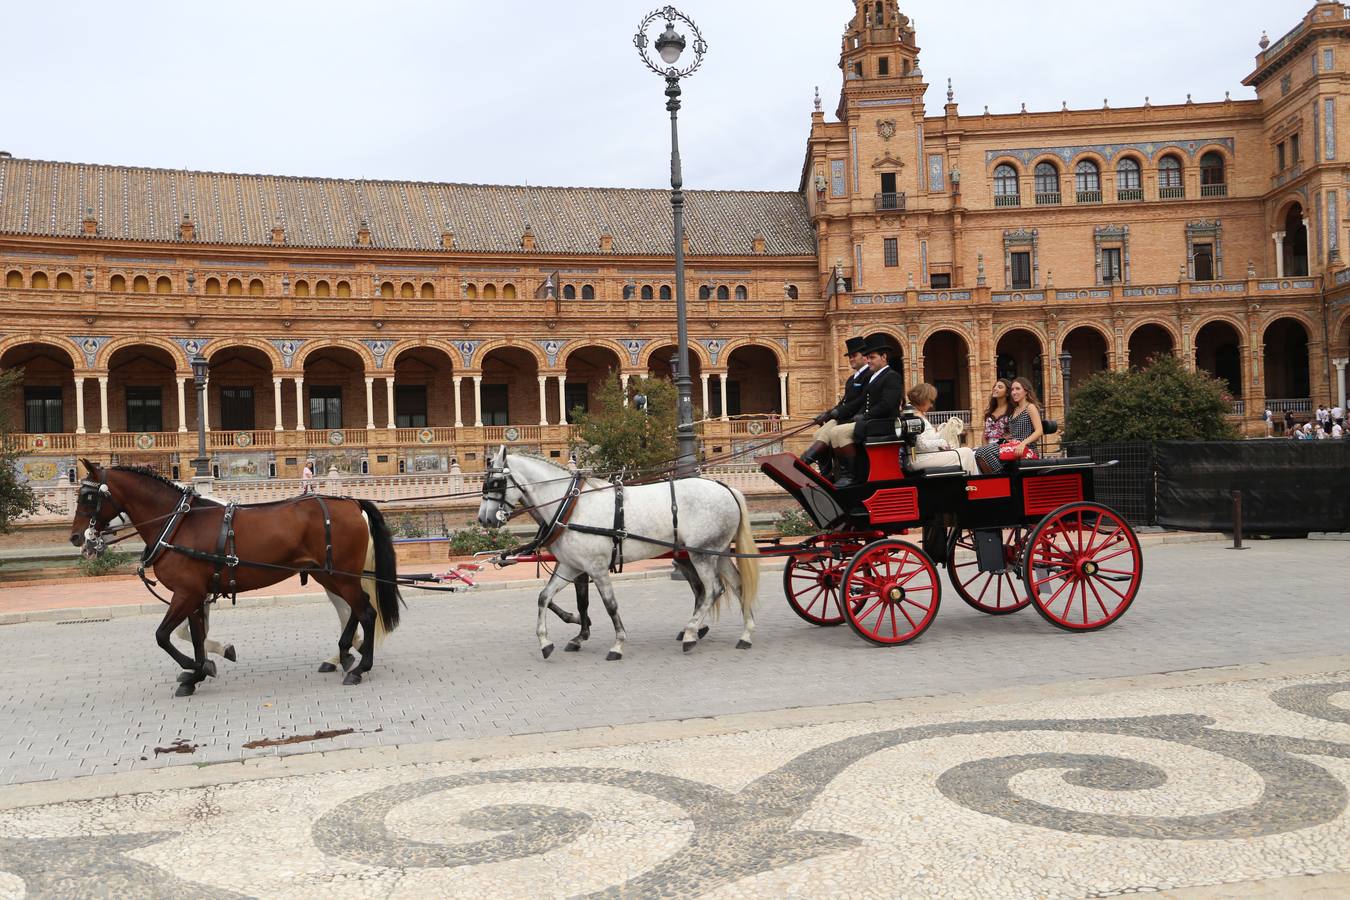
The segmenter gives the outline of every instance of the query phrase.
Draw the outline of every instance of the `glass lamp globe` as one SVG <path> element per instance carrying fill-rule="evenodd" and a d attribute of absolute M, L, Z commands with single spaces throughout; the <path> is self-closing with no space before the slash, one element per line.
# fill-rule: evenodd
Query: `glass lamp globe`
<path fill-rule="evenodd" d="M 668 65 L 672 65 L 677 62 L 686 46 L 686 41 L 682 36 L 675 32 L 673 22 L 668 22 L 666 29 L 656 42 L 655 46 L 662 60 Z"/>

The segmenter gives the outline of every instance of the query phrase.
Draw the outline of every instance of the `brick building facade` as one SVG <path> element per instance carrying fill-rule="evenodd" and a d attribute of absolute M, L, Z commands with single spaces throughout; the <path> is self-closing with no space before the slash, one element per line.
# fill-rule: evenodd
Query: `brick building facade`
<path fill-rule="evenodd" d="M 1051 415 L 1062 413 L 1066 357 L 1070 384 L 1168 351 L 1227 380 L 1243 427 L 1257 433 L 1261 411 L 1342 402 L 1350 343 L 1350 165 L 1350 107 L 1350 7 L 1323 1 L 1278 42 L 1264 41 L 1248 84 L 1258 99 L 1088 110 L 963 115 L 948 87 L 945 107 L 930 108 L 914 29 L 893 0 L 858 2 L 841 44 L 842 92 L 832 120 L 817 99 L 800 185 L 792 192 L 689 191 L 688 284 L 696 407 L 705 451 L 716 452 L 771 434 L 783 419 L 810 417 L 833 400 L 843 374 L 838 349 L 847 335 L 886 332 L 902 350 L 905 379 L 937 384 L 940 409 L 969 416 L 998 374 L 1027 375 L 1039 384 Z M 26 370 L 20 407 L 26 467 L 33 477 L 56 477 L 79 455 L 184 467 L 195 450 L 196 401 L 188 361 L 198 351 L 209 358 L 209 446 L 221 477 L 293 476 L 309 454 L 343 470 L 386 474 L 480 467 L 486 448 L 503 441 L 565 456 L 570 434 L 563 411 L 589 404 L 602 378 L 668 373 L 675 332 L 668 195 L 660 190 L 529 188 L 246 176 L 23 160 L 0 155 L 0 367 Z"/>

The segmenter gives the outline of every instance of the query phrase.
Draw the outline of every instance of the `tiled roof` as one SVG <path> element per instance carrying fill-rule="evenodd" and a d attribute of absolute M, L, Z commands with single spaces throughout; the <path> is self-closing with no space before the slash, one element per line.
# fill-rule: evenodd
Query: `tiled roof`
<path fill-rule="evenodd" d="M 669 191 L 645 189 L 526 187 L 353 180 L 214 173 L 41 161 L 0 157 L 0 233 L 52 236 L 80 236 L 87 209 L 92 209 L 102 238 L 176 243 L 184 213 L 190 214 L 197 242 L 243 245 L 268 245 L 274 223 L 283 224 L 288 247 L 352 247 L 362 220 L 368 224 L 371 247 L 395 250 L 440 250 L 442 230 L 454 231 L 456 250 L 471 252 L 517 252 L 528 221 L 539 253 L 597 253 L 602 232 L 612 234 L 615 255 L 663 255 L 671 252 L 672 230 Z M 763 235 L 768 255 L 814 255 L 814 232 L 802 196 L 792 192 L 686 191 L 686 231 L 696 255 L 751 255 L 755 235 Z"/>

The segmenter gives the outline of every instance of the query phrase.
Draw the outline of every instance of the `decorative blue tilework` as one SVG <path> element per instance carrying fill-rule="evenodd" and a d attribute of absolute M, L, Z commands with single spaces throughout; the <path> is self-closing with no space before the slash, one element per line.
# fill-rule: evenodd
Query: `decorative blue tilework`
<path fill-rule="evenodd" d="M 193 356 L 199 353 L 204 353 L 207 346 L 212 343 L 212 339 L 186 338 L 173 338 L 174 342 L 182 348 L 186 358 L 190 362 Z"/>
<path fill-rule="evenodd" d="M 944 157 L 940 154 L 931 154 L 928 159 L 929 192 L 940 193 L 945 190 L 945 184 Z"/>
<path fill-rule="evenodd" d="M 699 341 L 708 351 L 712 366 L 717 366 L 719 357 L 726 344 L 722 339 L 713 339 L 703 339 Z"/>
<path fill-rule="evenodd" d="M 465 340 L 457 343 L 456 346 L 460 353 L 463 359 L 463 363 L 466 368 L 472 367 L 474 357 L 478 348 L 482 342 Z"/>
<path fill-rule="evenodd" d="M 278 350 L 282 357 L 284 368 L 291 368 L 296 354 L 300 348 L 306 341 L 303 339 L 273 339 L 269 342 Z"/>
<path fill-rule="evenodd" d="M 384 361 L 389 349 L 390 345 L 388 341 L 381 339 L 365 339 L 361 341 L 371 352 L 375 360 L 376 368 L 383 369 L 384 365 Z"/>
<path fill-rule="evenodd" d="M 1335 120 L 1335 100 L 1327 97 L 1324 101 L 1323 125 L 1325 140 L 1325 147 L 1324 156 L 1327 161 L 1332 161 L 1336 159 L 1337 150 Z"/>
<path fill-rule="evenodd" d="M 1225 148 L 1231 153 L 1235 146 L 1235 140 L 1232 136 L 1219 138 L 1189 139 L 1177 141 L 1141 142 L 1117 144 L 1063 146 L 1032 148 L 1016 148 L 986 151 L 987 166 L 998 159 L 1011 157 L 1028 166 L 1032 160 L 1044 155 L 1054 155 L 1067 164 L 1084 152 L 1094 152 L 1109 161 L 1126 150 L 1139 153 L 1150 159 L 1165 150 L 1179 150 L 1194 158 L 1202 147 L 1217 145 Z"/>
<path fill-rule="evenodd" d="M 535 342 L 544 352 L 547 358 L 548 367 L 555 367 L 560 350 L 569 342 L 552 339 L 536 339 Z"/>
<path fill-rule="evenodd" d="M 636 367 L 639 363 L 640 356 L 645 347 L 652 342 L 648 340 L 631 339 L 624 342 L 624 346 L 630 357 L 630 362 L 632 366 Z"/>
<path fill-rule="evenodd" d="M 85 358 L 87 368 L 93 368 L 99 350 L 112 338 L 105 336 L 68 336 L 69 340 L 78 348 Z"/>
<path fill-rule="evenodd" d="M 830 164 L 831 168 L 831 197 L 844 197 L 847 193 L 845 173 L 845 160 L 831 160 Z"/>

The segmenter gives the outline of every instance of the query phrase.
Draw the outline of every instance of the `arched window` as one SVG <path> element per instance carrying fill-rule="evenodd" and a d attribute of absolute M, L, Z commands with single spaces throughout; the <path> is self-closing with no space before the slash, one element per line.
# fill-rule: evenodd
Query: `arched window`
<path fill-rule="evenodd" d="M 344 280 L 338 282 L 336 288 L 336 295 L 339 297 L 346 297 L 348 298 L 352 296 L 351 287 L 350 283 Z"/>
<path fill-rule="evenodd" d="M 1044 161 L 1037 164 L 1034 171 L 1034 187 L 1036 195 L 1036 204 L 1041 205 L 1058 205 L 1061 201 L 1060 171 L 1053 162 Z"/>
<path fill-rule="evenodd" d="M 393 299 L 395 295 L 394 285 L 390 282 L 383 282 L 380 287 L 380 296 L 383 298 Z"/>
<path fill-rule="evenodd" d="M 653 285 L 644 285 L 641 289 L 641 299 L 646 300 L 653 300 L 655 296 Z"/>
<path fill-rule="evenodd" d="M 1201 156 L 1200 165 L 1201 197 L 1226 196 L 1227 192 L 1225 164 L 1223 156 L 1216 151 L 1210 151 Z"/>
<path fill-rule="evenodd" d="M 13 289 L 23 287 L 23 278 L 22 273 L 16 270 L 10 270 L 6 276 L 6 287 Z"/>
<path fill-rule="evenodd" d="M 435 299 L 435 288 L 433 284 L 428 282 L 422 284 L 420 291 L 420 295 L 422 299 Z"/>
<path fill-rule="evenodd" d="M 309 297 L 311 292 L 309 283 L 305 280 L 301 279 L 296 281 L 294 285 L 294 296 L 299 297 Z"/>
<path fill-rule="evenodd" d="M 595 300 L 595 290 L 593 285 L 587 284 L 582 286 L 581 299 L 586 300 Z"/>
<path fill-rule="evenodd" d="M 464 287 L 465 297 L 468 299 L 478 299 L 478 290 L 476 285 L 472 284 L 466 284 Z"/>
<path fill-rule="evenodd" d="M 699 289 L 698 296 L 700 300 L 709 300 L 712 296 L 712 290 L 710 286 L 706 285 L 702 285 Z"/>
<path fill-rule="evenodd" d="M 735 290 L 735 300 L 748 300 L 748 289 L 743 285 L 738 285 Z"/>
<path fill-rule="evenodd" d="M 58 273 L 56 284 L 57 289 L 66 290 L 73 290 L 73 277 L 68 273 Z"/>
<path fill-rule="evenodd" d="M 481 295 L 483 300 L 495 300 L 497 297 L 497 290 L 494 284 L 487 284 L 482 289 Z"/>
<path fill-rule="evenodd" d="M 1126 157 L 1121 159 L 1117 166 L 1116 181 L 1118 200 L 1122 201 L 1143 200 L 1141 174 L 1141 168 L 1137 160 L 1131 157 Z"/>
<path fill-rule="evenodd" d="M 571 284 L 568 284 L 563 286 L 563 299 L 573 300 L 576 299 L 577 295 L 575 286 Z"/>
<path fill-rule="evenodd" d="M 145 276 L 135 276 L 133 283 L 133 292 L 140 293 L 150 293 L 149 279 Z"/>
<path fill-rule="evenodd" d="M 517 289 L 513 284 L 507 283 L 502 290 L 502 299 L 509 300 L 514 300 L 518 299 Z"/>
<path fill-rule="evenodd" d="M 35 272 L 32 278 L 32 287 L 36 289 L 46 289 L 50 286 L 48 276 L 43 272 Z"/>
<path fill-rule="evenodd" d="M 315 297 L 331 297 L 332 293 L 330 283 L 325 280 L 320 280 L 315 283 Z"/>
<path fill-rule="evenodd" d="M 1166 155 L 1159 161 L 1158 182 L 1160 199 L 1177 199 L 1184 198 L 1183 172 L 1181 160 L 1176 155 Z"/>
<path fill-rule="evenodd" d="M 206 281 L 205 290 L 205 294 L 210 295 L 219 295 L 222 293 L 221 284 L 218 278 L 212 277 Z M 114 290 L 125 290 L 125 285 L 123 280 L 123 286 L 119 288 L 114 287 Z M 121 277 L 122 276 L 114 276 L 114 282 Z"/>
<path fill-rule="evenodd" d="M 242 282 L 238 279 L 233 278 L 228 281 L 226 288 L 227 295 L 234 296 L 240 296 L 244 294 Z"/>
<path fill-rule="evenodd" d="M 659 296 L 661 300 L 672 300 L 672 288 L 668 285 L 662 285 L 660 289 Z"/>
<path fill-rule="evenodd" d="M 407 299 L 415 298 L 416 294 L 416 290 L 414 286 L 411 282 L 403 282 L 400 287 L 400 298 Z"/>
<path fill-rule="evenodd" d="M 161 276 L 156 280 L 155 289 L 155 293 L 160 294 L 167 294 L 172 293 L 172 283 L 171 279 L 165 276 Z"/>
<path fill-rule="evenodd" d="M 1017 170 L 1009 164 L 1001 164 L 995 170 L 994 176 L 995 200 L 995 206 L 1015 206 L 1020 205 L 1020 188 Z"/>
<path fill-rule="evenodd" d="M 716 295 L 718 300 L 729 300 L 730 294 L 728 287 L 724 285 L 720 285 L 717 289 Z"/>
<path fill-rule="evenodd" d="M 263 296 L 265 293 L 265 286 L 262 280 L 258 279 L 252 279 L 249 284 L 248 293 L 251 296 Z"/>
<path fill-rule="evenodd" d="M 1077 164 L 1075 172 L 1077 203 L 1100 203 L 1102 199 L 1100 169 L 1095 161 L 1089 160 L 1084 160 Z"/>
<path fill-rule="evenodd" d="M 789 284 L 786 289 L 786 295 L 788 299 L 793 300 L 799 299 L 800 293 L 797 285 Z"/>

